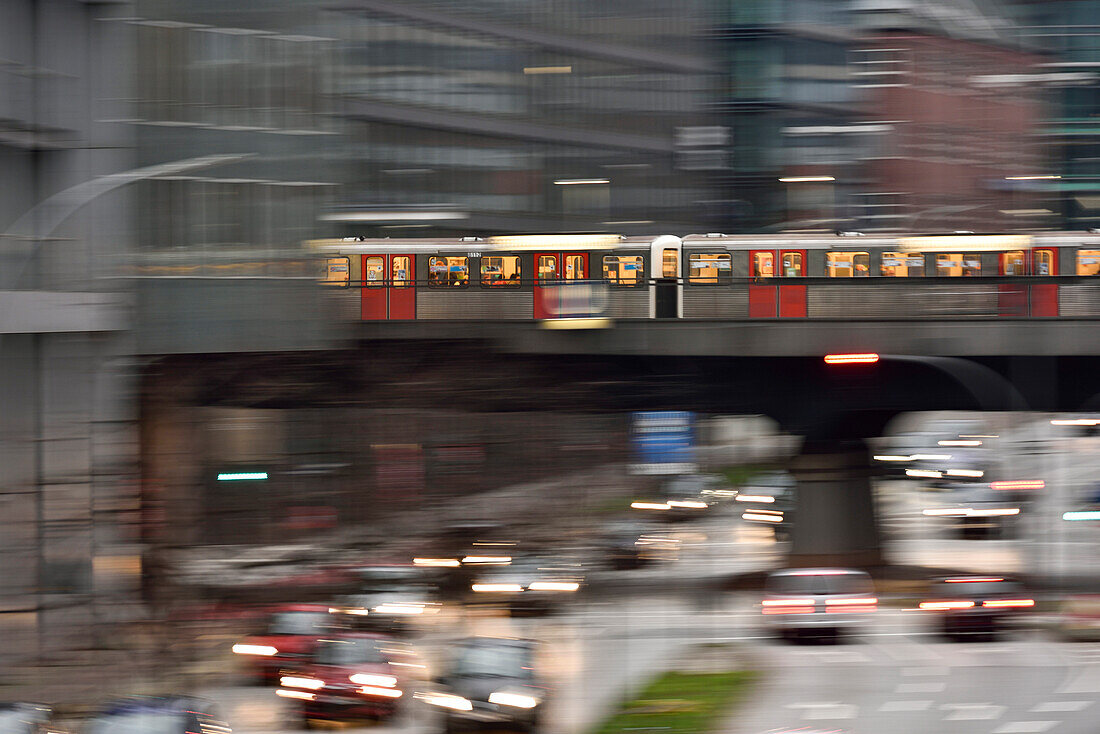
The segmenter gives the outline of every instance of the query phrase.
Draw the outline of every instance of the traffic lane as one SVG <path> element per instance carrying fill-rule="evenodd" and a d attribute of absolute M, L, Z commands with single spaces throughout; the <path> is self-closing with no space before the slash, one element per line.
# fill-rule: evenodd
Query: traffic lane
<path fill-rule="evenodd" d="M 466 608 L 414 640 L 429 665 L 429 676 L 445 669 L 451 642 L 463 637 L 476 635 L 532 638 L 541 641 L 537 667 L 554 689 L 543 719 L 543 731 L 578 734 L 589 729 L 627 690 L 636 690 L 687 641 L 683 636 L 646 635 L 646 631 L 664 618 L 681 619 L 692 613 L 692 605 L 673 596 L 660 601 L 628 599 L 589 605 L 581 599 L 563 606 L 560 613 L 539 617 L 510 617 L 494 609 Z M 273 688 L 245 685 L 246 677 L 237 676 L 221 687 L 204 690 L 199 693 L 216 701 L 236 731 L 252 734 L 278 734 L 302 730 L 303 724 L 292 702 L 275 696 Z M 400 713 L 392 720 L 369 728 L 380 734 L 413 734 L 442 730 L 438 713 L 410 696 L 403 697 Z M 635 636 L 603 635 L 604 630 L 623 621 L 639 630 Z M 430 683 L 410 683 L 406 690 L 425 690 Z M 643 617 L 636 613 L 641 607 L 651 611 Z"/>
<path fill-rule="evenodd" d="M 719 729 L 737 734 L 753 734 L 816 727 L 853 734 L 908 733 L 979 734 L 1022 734 L 1053 729 L 1058 733 L 1089 734 L 1095 731 L 1093 704 L 1100 690 L 1100 645 L 1064 643 L 1035 632 L 1009 633 L 1003 640 L 992 643 L 940 641 L 920 613 L 890 612 L 877 614 L 864 635 L 852 637 L 846 645 L 788 645 L 764 638 L 747 642 L 765 677 L 749 704 Z"/>

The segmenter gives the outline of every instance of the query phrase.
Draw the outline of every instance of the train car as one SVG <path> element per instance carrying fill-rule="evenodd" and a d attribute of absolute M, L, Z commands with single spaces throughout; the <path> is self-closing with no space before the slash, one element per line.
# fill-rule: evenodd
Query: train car
<path fill-rule="evenodd" d="M 992 235 L 736 235 L 708 234 L 646 238 L 611 235 L 522 235 L 490 238 L 371 240 L 316 240 L 309 244 L 323 261 L 323 283 L 346 290 L 338 296 L 346 317 L 358 320 L 464 319 L 475 320 L 557 320 L 563 317 L 725 319 L 836 319 L 853 317 L 881 319 L 1100 316 L 1100 234 L 1056 233 Z"/>

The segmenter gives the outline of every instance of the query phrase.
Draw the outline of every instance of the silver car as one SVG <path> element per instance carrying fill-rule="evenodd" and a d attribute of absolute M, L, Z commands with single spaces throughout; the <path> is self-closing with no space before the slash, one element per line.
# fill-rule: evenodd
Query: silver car
<path fill-rule="evenodd" d="M 786 639 L 794 639 L 804 635 L 836 639 L 841 633 L 856 629 L 865 624 L 869 614 L 877 611 L 877 601 L 870 576 L 863 571 L 838 568 L 801 568 L 776 571 L 768 577 L 761 606 L 763 624 L 767 629 Z"/>

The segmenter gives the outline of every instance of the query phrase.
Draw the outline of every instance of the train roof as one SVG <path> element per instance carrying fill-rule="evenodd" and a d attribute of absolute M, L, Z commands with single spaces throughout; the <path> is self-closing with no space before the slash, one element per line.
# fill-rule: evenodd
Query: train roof
<path fill-rule="evenodd" d="M 944 234 L 848 234 L 834 235 L 812 234 L 690 234 L 681 236 L 684 246 L 694 248 L 714 246 L 737 250 L 782 248 L 816 250 L 856 250 L 889 247 L 904 251 L 1001 251 L 1046 246 L 1070 246 L 1093 245 L 1100 248 L 1100 234 L 1084 232 L 1038 232 L 1034 233 L 985 234 L 960 233 Z M 395 252 L 431 254 L 442 252 L 498 252 L 592 250 L 648 250 L 655 238 L 650 236 L 626 236 L 606 234 L 565 235 L 521 235 L 480 238 L 369 238 L 321 239 L 308 241 L 307 246 L 312 251 L 348 254 L 353 253 Z"/>

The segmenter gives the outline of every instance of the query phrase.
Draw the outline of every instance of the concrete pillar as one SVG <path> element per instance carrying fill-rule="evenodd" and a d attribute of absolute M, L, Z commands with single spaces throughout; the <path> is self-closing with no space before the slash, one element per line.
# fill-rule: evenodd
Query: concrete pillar
<path fill-rule="evenodd" d="M 797 482 L 797 500 L 787 564 L 792 567 L 805 566 L 869 567 L 881 565 L 883 561 L 881 542 L 872 498 L 870 453 L 863 441 L 807 441 L 792 464 L 791 470 Z"/>

